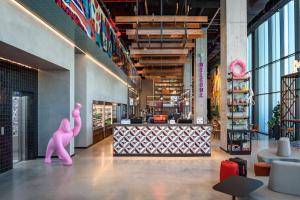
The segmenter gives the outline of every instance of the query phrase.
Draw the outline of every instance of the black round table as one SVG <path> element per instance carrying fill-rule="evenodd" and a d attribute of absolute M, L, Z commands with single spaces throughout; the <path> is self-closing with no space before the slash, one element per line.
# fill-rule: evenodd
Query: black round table
<path fill-rule="evenodd" d="M 244 176 L 230 176 L 230 177 L 219 183 L 213 186 L 213 189 L 220 192 L 231 195 L 233 200 L 237 199 L 235 198 L 238 197 L 245 197 L 250 193 L 254 191 L 263 185 L 263 182 L 260 181 L 255 179 L 243 177 Z"/>

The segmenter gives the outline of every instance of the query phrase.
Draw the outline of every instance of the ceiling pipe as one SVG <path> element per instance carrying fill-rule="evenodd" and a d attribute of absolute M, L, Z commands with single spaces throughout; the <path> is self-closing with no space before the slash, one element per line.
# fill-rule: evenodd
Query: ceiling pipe
<path fill-rule="evenodd" d="M 145 0 L 144 4 L 145 8 L 145 12 L 147 16 L 148 14 L 148 9 L 147 0 Z"/>
<path fill-rule="evenodd" d="M 163 23 L 161 20 L 160 25 L 160 34 L 161 32 L 160 39 L 161 47 L 162 49 L 163 41 Z M 163 16 L 163 0 L 159 1 L 161 2 L 160 5 L 160 15 Z"/>
<path fill-rule="evenodd" d="M 216 17 L 220 11 L 220 8 L 218 8 L 216 12 L 208 25 L 207 30 L 208 30 L 211 25 Z"/>
<path fill-rule="evenodd" d="M 140 48 L 139 41 L 138 30 L 139 26 L 138 28 L 139 24 L 139 23 L 137 20 L 136 27 L 136 35 L 135 33 L 136 40 L 138 47 L 139 48 Z M 136 5 L 135 9 L 136 7 L 136 12 L 135 13 L 137 17 L 139 14 L 139 0 L 136 0 Z"/>

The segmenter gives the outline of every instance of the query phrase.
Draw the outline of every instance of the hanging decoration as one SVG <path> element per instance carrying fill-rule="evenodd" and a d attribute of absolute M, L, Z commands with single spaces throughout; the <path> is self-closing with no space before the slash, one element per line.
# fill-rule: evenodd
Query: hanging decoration
<path fill-rule="evenodd" d="M 238 59 L 233 61 L 232 61 L 230 65 L 230 70 L 234 77 L 236 78 L 240 78 L 245 77 L 245 76 L 247 72 L 246 64 L 242 61 Z M 240 67 L 237 67 L 238 66 Z"/>

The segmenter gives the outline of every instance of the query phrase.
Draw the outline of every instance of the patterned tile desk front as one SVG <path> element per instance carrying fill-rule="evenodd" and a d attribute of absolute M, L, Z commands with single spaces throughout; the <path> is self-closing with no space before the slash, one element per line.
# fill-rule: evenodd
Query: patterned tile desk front
<path fill-rule="evenodd" d="M 209 125 L 175 124 L 177 125 L 163 124 L 136 124 L 132 125 L 114 125 L 114 155 L 119 156 L 124 156 L 128 155 L 135 156 L 173 156 L 209 156 L 211 153 L 211 126 Z"/>

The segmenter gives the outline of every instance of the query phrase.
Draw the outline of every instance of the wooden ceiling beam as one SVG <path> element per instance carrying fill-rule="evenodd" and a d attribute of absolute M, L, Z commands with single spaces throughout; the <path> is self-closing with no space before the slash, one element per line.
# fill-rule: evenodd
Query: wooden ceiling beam
<path fill-rule="evenodd" d="M 183 43 L 161 43 L 163 44 L 159 43 L 139 43 L 139 47 L 142 48 L 162 48 L 160 47 L 165 48 L 193 48 L 195 47 L 195 43 L 190 42 L 185 44 Z M 132 43 L 130 47 L 130 49 L 138 48 L 138 44 L 136 43 Z"/>
<path fill-rule="evenodd" d="M 164 23 L 163 26 L 165 28 L 184 28 L 186 25 L 186 28 L 193 29 L 199 29 L 201 28 L 201 24 L 199 23 L 185 23 L 187 24 L 181 23 Z M 159 23 L 142 23 L 137 27 L 146 28 L 144 27 L 151 28 L 160 28 L 161 26 L 161 24 Z M 134 23 L 133 22 L 132 26 L 134 29 L 138 26 L 136 25 L 138 24 Z"/>
<path fill-rule="evenodd" d="M 162 33 L 160 29 L 138 29 L 138 31 L 135 29 L 126 29 L 126 34 L 129 36 L 136 35 L 136 30 L 139 36 L 140 35 L 185 35 L 185 30 L 183 29 L 164 29 L 163 28 Z M 187 35 L 191 35 L 200 36 L 204 35 L 205 33 L 203 30 L 199 29 L 187 29 L 186 31 Z"/>
<path fill-rule="evenodd" d="M 183 70 L 181 69 L 172 69 L 156 70 L 150 70 L 146 69 L 148 70 L 142 69 L 144 70 L 139 70 L 137 71 L 139 75 L 140 74 L 160 74 L 167 73 L 172 74 L 183 73 Z"/>
<path fill-rule="evenodd" d="M 179 42 L 175 40 L 179 40 L 183 41 L 185 39 L 185 35 L 163 35 L 162 40 L 162 42 L 165 42 L 165 40 L 168 40 L 168 42 Z M 145 39 L 147 43 L 150 37 L 150 42 L 157 42 L 155 41 L 151 41 L 152 39 L 161 40 L 161 35 L 139 35 L 139 39 Z M 187 42 L 192 42 L 193 39 L 201 38 L 205 38 L 207 36 L 205 35 L 187 35 Z M 137 39 L 135 35 L 128 35 L 128 39 L 131 40 L 135 40 Z M 175 41 L 171 41 L 171 39 L 173 40 Z"/>
<path fill-rule="evenodd" d="M 188 49 L 131 49 L 130 51 L 130 55 L 158 55 L 162 56 L 167 55 L 186 55 L 190 52 L 189 51 Z"/>
<path fill-rule="evenodd" d="M 130 55 L 131 58 L 137 60 L 141 59 L 142 58 L 163 58 L 161 57 L 168 58 L 174 58 L 187 57 L 187 55 L 177 54 L 167 54 L 169 55 L 165 54 L 166 55 L 158 54 L 144 55 L 138 54 L 134 54 L 136 55 Z"/>
<path fill-rule="evenodd" d="M 154 75 L 148 76 L 150 75 L 145 75 L 147 76 L 143 76 L 147 79 L 159 80 L 163 78 L 166 78 L 171 79 L 169 78 L 174 79 L 182 79 L 182 75 L 174 75 L 176 76 L 172 75 L 168 75 L 164 76 L 155 75 L 154 77 Z"/>
<path fill-rule="evenodd" d="M 144 73 L 139 75 L 146 76 L 165 76 L 169 75 L 176 76 L 182 76 L 182 73 Z"/>
<path fill-rule="evenodd" d="M 179 73 L 183 72 L 183 69 L 181 68 L 175 68 L 171 69 L 159 69 L 161 70 L 153 69 L 148 69 L 138 70 L 140 71 L 152 73 L 151 72 L 157 73 L 158 72 L 163 72 L 167 73 L 174 72 L 181 72 Z"/>
<path fill-rule="evenodd" d="M 115 22 L 118 23 L 125 23 L 129 24 L 133 23 L 137 23 L 156 22 L 187 22 L 200 23 L 204 23 L 208 22 L 208 17 L 206 16 L 182 16 L 174 15 L 172 16 L 116 16 L 115 18 Z"/>
<path fill-rule="evenodd" d="M 195 43 L 191 42 L 185 44 L 183 43 L 162 43 L 162 46 L 161 43 L 139 43 L 140 48 L 162 48 L 160 47 L 165 48 L 193 48 L 195 47 Z M 132 43 L 130 47 L 130 49 L 134 48 L 138 48 L 138 44 L 136 43 Z"/>
<path fill-rule="evenodd" d="M 171 63 L 159 64 L 160 63 L 154 64 L 147 64 L 137 63 L 133 65 L 137 68 L 153 67 L 167 67 L 172 66 L 177 67 L 181 67 L 184 65 L 182 64 Z"/>
<path fill-rule="evenodd" d="M 182 64 L 189 63 L 190 61 L 186 59 L 168 59 L 164 58 L 166 59 L 139 59 L 139 63 L 142 64 L 146 65 L 151 64 L 149 65 L 154 64 Z"/>

